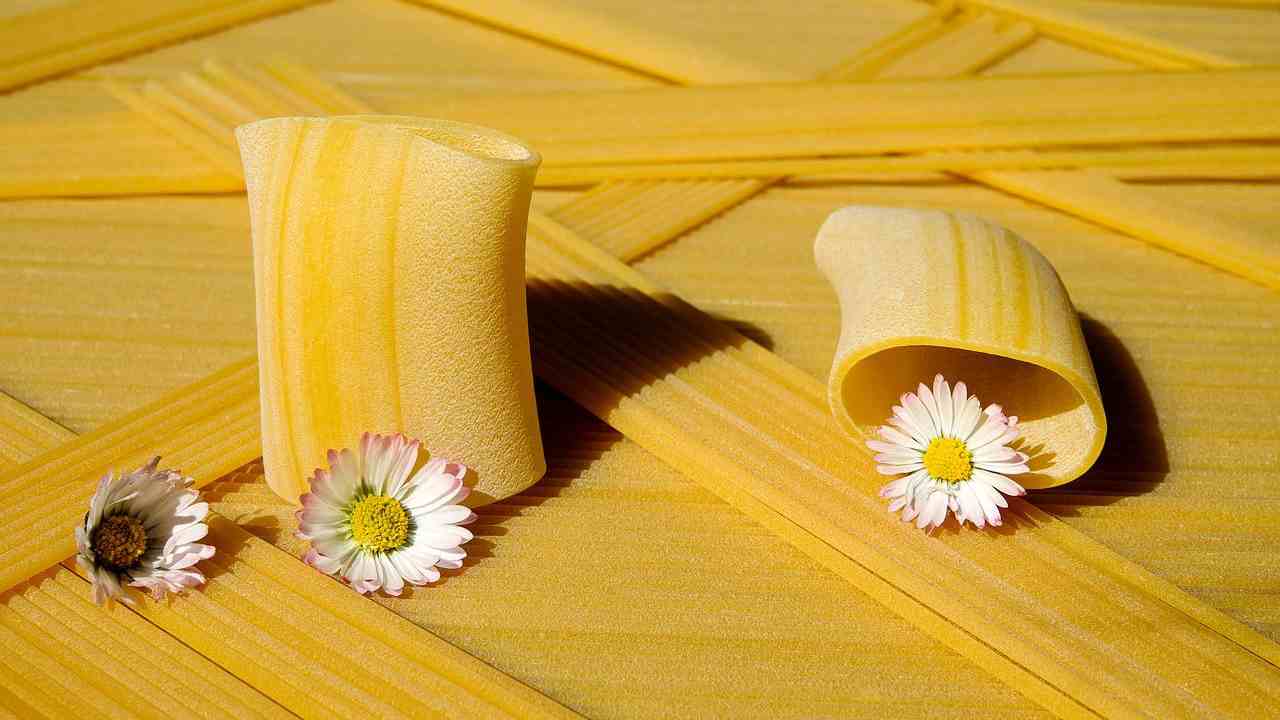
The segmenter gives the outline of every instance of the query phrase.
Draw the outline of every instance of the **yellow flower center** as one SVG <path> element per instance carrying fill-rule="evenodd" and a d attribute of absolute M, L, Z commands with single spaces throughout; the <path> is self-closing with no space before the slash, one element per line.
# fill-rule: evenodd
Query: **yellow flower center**
<path fill-rule="evenodd" d="M 934 478 L 954 483 L 970 479 L 973 466 L 971 453 L 962 441 L 953 438 L 939 437 L 932 440 L 923 454 L 923 464 L 930 475 Z"/>
<path fill-rule="evenodd" d="M 371 552 L 384 552 L 402 547 L 407 541 L 409 534 L 409 516 L 400 502 L 393 498 L 380 495 L 369 495 L 357 501 L 352 510 L 350 520 L 350 530 L 353 540 L 365 550 Z"/>
<path fill-rule="evenodd" d="M 140 521 L 130 515 L 120 514 L 105 518 L 95 529 L 91 538 L 91 546 L 99 562 L 115 570 L 125 570 L 134 566 L 145 552 L 148 544 L 146 530 Z"/>

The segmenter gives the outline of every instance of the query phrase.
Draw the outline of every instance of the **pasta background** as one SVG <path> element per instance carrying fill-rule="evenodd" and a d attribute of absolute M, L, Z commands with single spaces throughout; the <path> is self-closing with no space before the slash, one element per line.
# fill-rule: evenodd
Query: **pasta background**
<path fill-rule="evenodd" d="M 821 384 L 839 334 L 837 299 L 812 263 L 812 237 L 830 210 L 849 204 L 895 205 L 977 213 L 1015 231 L 1051 260 L 1078 308 L 1113 430 L 1128 441 L 1108 444 L 1094 469 L 1071 484 L 1031 494 L 1035 506 L 1273 640 L 1280 625 L 1274 545 L 1277 435 L 1269 420 L 1279 400 L 1273 386 L 1274 290 L 1057 210 L 927 169 L 892 174 L 866 168 L 845 174 L 791 178 L 708 214 L 662 201 L 657 188 L 616 194 L 599 209 L 637 197 L 634 219 L 617 222 L 572 206 L 585 188 L 536 192 L 532 203 L 578 233 L 633 259 L 644 274 L 764 345 Z M 0 97 L 4 192 L 47 196 L 77 172 L 111 179 L 92 192 L 199 192 L 205 195 L 19 200 L 0 203 L 0 291 L 13 312 L 0 315 L 0 389 L 75 430 L 88 431 L 255 351 L 252 264 L 245 201 L 216 165 L 153 127 L 104 89 L 101 81 L 166 82 L 216 56 L 257 63 L 281 52 L 371 107 L 388 112 L 445 92 L 517 94 L 652 87 L 674 78 L 717 83 L 713 66 L 700 72 L 677 53 L 644 53 L 641 41 L 621 47 L 611 63 L 567 49 L 549 25 L 498 30 L 483 22 L 391 0 L 335 0 L 150 52 Z M 797 716 L 811 710 L 851 717 L 902 713 L 939 717 L 1046 717 L 1048 712 L 906 622 L 654 456 L 549 394 L 539 402 L 551 475 L 532 489 L 484 509 L 475 563 L 427 593 L 382 604 L 507 674 L 590 716 Z M 1054 2 L 1053 11 L 1146 40 L 1138 53 L 1121 53 L 1104 39 L 1038 30 L 1031 43 L 977 73 L 996 75 L 1126 71 L 1169 57 L 1232 56 L 1260 65 L 1278 62 L 1274 16 L 1266 9 Z M 933 10 L 904 0 L 869 10 L 846 47 L 809 42 L 800 13 L 745 10 L 711 25 L 657 12 L 616 21 L 618 37 L 680 37 L 712 56 L 755 60 L 762 36 L 779 64 L 762 68 L 808 80 Z M 79 708 L 107 708 L 117 692 L 49 647 L 75 647 L 73 628 L 48 621 L 63 596 L 16 590 L 4 596 L 3 641 L 15 657 L 42 647 L 38 674 L 10 661 L 0 707 L 20 715 L 65 707 L 65 685 L 41 685 L 42 676 L 89 689 Z M 1228 215 L 1266 237 L 1277 197 L 1265 163 L 1229 166 L 1213 164 L 1221 183 L 1188 166 L 1178 181 L 1117 175 L 1129 189 Z M 290 511 L 252 467 L 211 486 L 216 509 L 284 552 L 295 552 Z M 274 624 L 253 602 L 241 602 L 247 617 Z"/>

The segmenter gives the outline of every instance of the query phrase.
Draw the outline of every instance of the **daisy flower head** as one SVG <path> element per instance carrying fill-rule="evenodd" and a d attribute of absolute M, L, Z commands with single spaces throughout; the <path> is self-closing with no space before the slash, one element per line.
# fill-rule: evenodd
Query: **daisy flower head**
<path fill-rule="evenodd" d="M 1006 416 L 999 405 L 992 404 L 983 409 L 977 398 L 969 394 L 963 381 L 953 387 L 939 374 L 934 378 L 932 389 L 921 383 L 915 393 L 906 392 L 892 409 L 893 416 L 877 431 L 880 438 L 866 443 L 876 453 L 877 469 L 881 474 L 901 476 L 881 488 L 881 496 L 890 499 L 889 512 L 901 512 L 903 521 L 915 521 L 917 528 L 935 528 L 942 525 L 950 511 L 960 523 L 971 522 L 977 527 L 1002 525 L 1000 509 L 1009 507 L 1005 496 L 1025 496 L 1025 489 L 1007 476 L 1029 472 L 1027 455 L 1008 446 L 1019 436 L 1017 416 Z"/>
<path fill-rule="evenodd" d="M 339 576 L 360 594 L 381 590 L 398 597 L 405 584 L 424 585 L 439 580 L 439 568 L 459 569 L 466 554 L 460 547 L 474 537 L 464 526 L 477 517 L 461 503 L 470 492 L 463 482 L 468 470 L 464 464 L 433 457 L 415 472 L 421 444 L 400 434 L 381 435 L 363 434 L 358 451 L 345 450 L 328 452 L 329 469 L 317 469 L 309 481 L 311 491 L 301 497 L 302 508 L 298 511 L 299 537 L 312 543 L 304 561 L 326 574 Z"/>
<path fill-rule="evenodd" d="M 158 456 L 146 466 L 118 476 L 110 472 L 100 480 L 83 521 L 75 530 L 78 564 L 90 577 L 95 602 L 101 605 L 113 599 L 131 603 L 124 589 L 125 585 L 147 589 L 158 601 L 168 592 L 178 593 L 187 588 L 202 584 L 206 579 L 194 566 L 198 561 L 214 556 L 215 547 L 197 542 L 209 532 L 205 521 L 209 504 L 200 501 L 191 479 L 174 470 L 158 470 Z"/>

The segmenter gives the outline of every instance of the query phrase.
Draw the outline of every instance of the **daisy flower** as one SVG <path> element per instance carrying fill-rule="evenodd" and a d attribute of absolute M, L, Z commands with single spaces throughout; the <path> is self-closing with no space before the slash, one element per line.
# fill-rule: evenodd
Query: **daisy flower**
<path fill-rule="evenodd" d="M 466 554 L 460 546 L 474 537 L 463 525 L 476 519 L 470 509 L 459 504 L 470 492 L 462 482 L 468 470 L 465 465 L 433 457 L 414 473 L 421 443 L 399 434 L 383 436 L 364 433 L 357 453 L 347 449 L 328 452 L 329 470 L 317 469 L 309 480 L 310 492 L 301 496 L 302 508 L 298 511 L 299 537 L 312 543 L 304 561 L 328 575 L 338 575 L 360 594 L 381 590 L 399 596 L 405 584 L 424 585 L 440 579 L 439 568 L 459 569 Z"/>
<path fill-rule="evenodd" d="M 959 381 L 953 389 L 940 373 L 935 377 L 932 390 L 921 383 L 915 393 L 904 393 L 887 424 L 878 429 L 879 440 L 867 440 L 867 445 L 876 452 L 877 470 L 884 475 L 902 475 L 882 488 L 881 495 L 890 499 L 889 512 L 901 511 L 904 522 L 914 520 L 918 528 L 941 526 L 950 511 L 962 525 L 967 521 L 978 527 L 1002 525 L 1000 509 L 1009 507 L 1004 496 L 1023 496 L 1026 490 L 1007 476 L 1029 472 L 1027 455 L 1008 446 L 1018 437 L 1017 416 L 1006 417 L 998 404 L 983 408 L 976 397 L 968 394 L 965 383 Z"/>
<path fill-rule="evenodd" d="M 205 577 L 194 566 L 198 561 L 212 557 L 215 552 L 214 546 L 197 543 L 209 532 L 205 522 L 208 506 L 193 488 L 193 480 L 174 470 L 157 470 L 158 456 L 145 467 L 117 477 L 111 471 L 101 479 L 82 523 L 75 530 L 78 564 L 90 577 L 95 602 L 101 605 L 112 599 L 131 602 L 123 587 L 127 585 L 148 589 L 156 599 L 204 583 Z"/>

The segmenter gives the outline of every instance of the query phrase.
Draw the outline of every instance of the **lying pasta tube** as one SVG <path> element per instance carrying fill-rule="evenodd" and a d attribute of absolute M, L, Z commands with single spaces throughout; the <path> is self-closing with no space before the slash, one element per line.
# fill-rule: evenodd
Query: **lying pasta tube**
<path fill-rule="evenodd" d="M 471 505 L 492 502 L 527 488 L 546 473 L 533 390 L 525 298 L 524 261 L 527 214 L 539 156 L 517 139 L 478 126 L 406 117 L 352 116 L 329 118 L 275 118 L 245 125 L 236 130 L 245 169 L 254 245 L 264 462 L 268 484 L 283 497 L 296 502 L 314 468 L 326 466 L 326 450 L 357 446 L 361 433 L 399 431 L 422 440 L 431 452 L 469 465 L 475 473 Z"/>
<path fill-rule="evenodd" d="M 1021 449 L 1031 455 L 1031 473 L 1017 476 L 1018 482 L 1029 488 L 1047 488 L 1065 483 L 1083 474 L 1097 459 L 1106 437 L 1106 420 L 1096 377 L 1075 309 L 1053 267 L 1036 249 L 1008 230 L 974 216 L 937 211 L 871 207 L 847 207 L 828 216 L 815 242 L 816 262 L 838 295 L 841 311 L 841 333 L 828 385 L 829 404 L 840 424 L 855 437 L 871 438 L 902 394 L 940 373 L 952 381 L 963 380 L 984 403 L 1000 403 L 1008 414 L 1020 417 Z"/>

